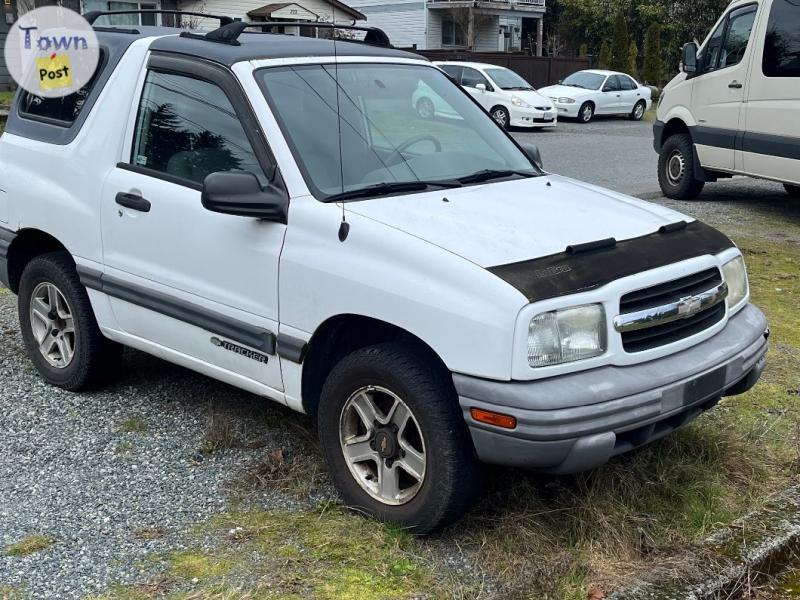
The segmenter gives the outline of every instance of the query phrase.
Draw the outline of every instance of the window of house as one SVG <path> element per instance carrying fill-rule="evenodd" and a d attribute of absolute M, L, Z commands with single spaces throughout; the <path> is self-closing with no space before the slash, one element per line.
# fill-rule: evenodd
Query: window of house
<path fill-rule="evenodd" d="M 795 0 L 773 0 L 767 31 L 762 65 L 763 73 L 768 77 L 800 77 L 800 4 Z"/>
<path fill-rule="evenodd" d="M 478 84 L 484 84 L 488 90 L 492 88 L 488 81 L 480 72 L 473 68 L 465 67 L 462 74 L 461 83 L 464 87 L 476 88 Z"/>
<path fill-rule="evenodd" d="M 153 1 L 149 2 L 131 1 L 86 0 L 85 5 L 84 12 L 95 11 L 149 10 L 156 10 L 160 8 L 160 3 Z M 95 23 L 100 26 L 155 26 L 161 24 L 160 15 L 156 14 L 131 14 L 129 15 L 117 15 L 100 17 Z"/>
<path fill-rule="evenodd" d="M 151 72 L 147 75 L 138 112 L 131 161 L 134 165 L 178 178 L 200 183 L 211 173 L 225 171 L 245 171 L 254 173 L 264 185 L 266 179 L 232 105 L 223 91 L 216 84 L 180 75 Z"/>
<path fill-rule="evenodd" d="M 720 54 L 719 65 L 720 69 L 737 65 L 742 61 L 750 38 L 756 15 L 756 6 L 751 6 L 732 13 Z"/>
<path fill-rule="evenodd" d="M 444 17 L 442 20 L 442 46 L 457 46 L 461 47 L 466 46 L 466 37 L 460 24 L 451 17 Z"/>

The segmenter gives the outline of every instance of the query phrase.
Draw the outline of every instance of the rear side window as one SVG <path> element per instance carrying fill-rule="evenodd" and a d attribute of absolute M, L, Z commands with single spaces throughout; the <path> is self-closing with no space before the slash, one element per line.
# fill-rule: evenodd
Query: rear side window
<path fill-rule="evenodd" d="M 762 67 L 764 75 L 768 77 L 800 77 L 800 0 L 773 0 L 766 36 Z"/>
<path fill-rule="evenodd" d="M 620 81 L 622 90 L 627 91 L 632 91 L 638 89 L 638 85 L 629 77 L 625 76 L 619 76 Z"/>
<path fill-rule="evenodd" d="M 201 183 L 211 173 L 225 171 L 245 171 L 254 173 L 264 185 L 266 178 L 232 105 L 223 91 L 215 84 L 185 76 L 150 71 L 145 82 L 137 118 L 131 161 L 134 165 L 181 179 Z"/>
<path fill-rule="evenodd" d="M 66 127 L 70 126 L 78 117 L 86 101 L 106 62 L 104 54 L 101 49 L 100 58 L 96 72 L 88 83 L 76 92 L 65 97 L 55 98 L 44 98 L 28 92 L 22 92 L 19 99 L 18 110 L 21 117 L 38 120 Z"/>

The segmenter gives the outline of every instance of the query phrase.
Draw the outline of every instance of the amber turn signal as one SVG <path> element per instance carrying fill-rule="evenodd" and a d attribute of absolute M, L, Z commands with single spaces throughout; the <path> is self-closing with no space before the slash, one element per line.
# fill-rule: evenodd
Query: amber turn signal
<path fill-rule="evenodd" d="M 517 421 L 515 417 L 485 410 L 477 408 L 470 408 L 470 414 L 474 420 L 480 422 L 485 423 L 499 427 L 509 429 L 513 429 L 517 426 Z"/>

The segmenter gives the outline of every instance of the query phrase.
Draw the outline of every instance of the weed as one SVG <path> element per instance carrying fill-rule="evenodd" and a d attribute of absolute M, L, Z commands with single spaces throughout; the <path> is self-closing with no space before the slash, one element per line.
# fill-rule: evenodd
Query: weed
<path fill-rule="evenodd" d="M 48 536 L 36 534 L 25 538 L 16 543 L 10 545 L 6 547 L 5 552 L 6 556 L 23 556 L 35 553 L 46 549 L 53 545 L 54 541 Z"/>
<path fill-rule="evenodd" d="M 148 428 L 146 422 L 142 417 L 134 416 L 122 421 L 119 426 L 121 430 L 126 433 L 141 433 L 146 432 Z"/>

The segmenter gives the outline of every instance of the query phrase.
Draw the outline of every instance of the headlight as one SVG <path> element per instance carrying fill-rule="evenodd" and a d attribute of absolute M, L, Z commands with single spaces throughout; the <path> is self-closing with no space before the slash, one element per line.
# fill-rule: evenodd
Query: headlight
<path fill-rule="evenodd" d="M 574 104 L 575 100 L 571 98 L 565 97 L 560 97 L 562 98 L 558 98 L 558 102 L 564 104 Z"/>
<path fill-rule="evenodd" d="M 533 318 L 529 326 L 528 351 L 528 360 L 531 367 L 540 367 L 575 361 L 601 355 L 606 351 L 606 322 L 604 308 L 600 303 L 542 313 Z"/>
<path fill-rule="evenodd" d="M 518 97 L 512 95 L 511 99 L 511 103 L 516 106 L 525 108 L 529 108 L 532 106 L 531 105 L 525 102 Z"/>
<path fill-rule="evenodd" d="M 726 263 L 723 267 L 723 275 L 729 291 L 726 301 L 728 309 L 730 310 L 738 306 L 747 296 L 749 288 L 745 264 L 742 256 L 740 255 Z"/>

